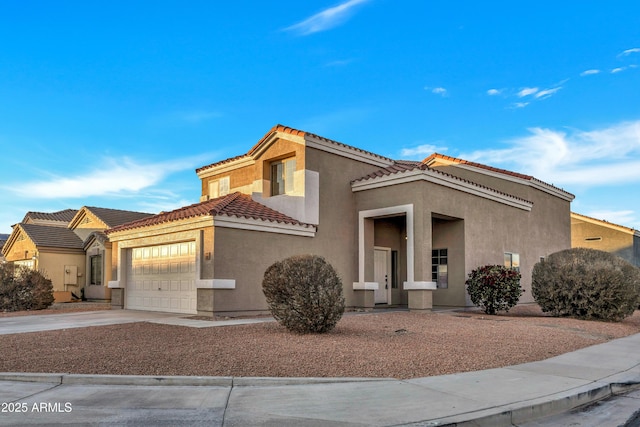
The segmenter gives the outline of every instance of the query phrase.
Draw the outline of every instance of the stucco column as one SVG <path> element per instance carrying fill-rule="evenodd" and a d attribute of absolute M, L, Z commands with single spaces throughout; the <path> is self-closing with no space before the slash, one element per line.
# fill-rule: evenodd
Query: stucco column
<path fill-rule="evenodd" d="M 378 284 L 374 282 L 374 238 L 375 226 L 373 218 L 360 217 L 359 220 L 359 269 L 358 282 L 353 284 L 354 294 L 354 306 L 361 308 L 373 308 L 375 304 L 374 291 L 378 288 Z"/>

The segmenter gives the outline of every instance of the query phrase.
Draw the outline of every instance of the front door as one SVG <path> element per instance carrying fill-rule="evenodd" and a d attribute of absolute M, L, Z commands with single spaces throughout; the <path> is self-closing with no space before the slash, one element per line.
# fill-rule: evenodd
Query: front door
<path fill-rule="evenodd" d="M 378 289 L 374 291 L 374 302 L 377 304 L 390 304 L 390 258 L 391 250 L 388 248 L 374 248 L 374 281 L 378 283 Z"/>

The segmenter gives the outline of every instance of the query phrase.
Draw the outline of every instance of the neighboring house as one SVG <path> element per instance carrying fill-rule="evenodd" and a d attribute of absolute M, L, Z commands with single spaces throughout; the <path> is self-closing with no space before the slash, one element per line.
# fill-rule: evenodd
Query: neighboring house
<path fill-rule="evenodd" d="M 52 280 L 56 302 L 70 301 L 73 297 L 80 298 L 84 295 L 87 299 L 104 300 L 110 299 L 110 292 L 106 285 L 111 277 L 110 265 L 105 266 L 105 262 L 111 258 L 110 245 L 102 230 L 149 216 L 152 214 L 93 207 L 84 207 L 79 210 L 67 210 L 51 213 L 30 212 L 26 214 L 22 222 L 13 226 L 13 231 L 2 250 L 7 261 L 41 271 Z"/>
<path fill-rule="evenodd" d="M 619 256 L 634 265 L 640 267 L 640 231 L 627 227 L 600 220 L 576 213 L 571 212 L 571 217 L 572 239 L 572 247 L 581 247 L 601 250 L 612 253 Z"/>
<path fill-rule="evenodd" d="M 2 249 L 4 245 L 8 239 L 10 235 L 8 234 L 0 234 L 0 263 L 4 263 L 5 261 L 5 259 L 3 255 L 2 254 Z"/>
<path fill-rule="evenodd" d="M 368 308 L 378 305 L 408 305 L 411 310 L 430 309 L 432 305 L 462 307 L 471 305 L 464 286 L 469 271 L 484 264 L 504 264 L 522 271 L 523 302 L 531 302 L 531 270 L 541 257 L 571 246 L 570 204 L 574 195 L 529 176 L 437 154 L 420 162 L 395 160 L 299 130 L 276 125 L 245 154 L 196 169 L 201 185 L 202 202 L 106 230 L 113 252 L 112 304 L 125 308 L 205 314 L 222 313 L 234 314 L 264 312 L 268 309 L 261 287 L 264 272 L 271 263 L 292 255 L 308 253 L 321 255 L 336 268 L 342 278 L 347 306 Z"/>

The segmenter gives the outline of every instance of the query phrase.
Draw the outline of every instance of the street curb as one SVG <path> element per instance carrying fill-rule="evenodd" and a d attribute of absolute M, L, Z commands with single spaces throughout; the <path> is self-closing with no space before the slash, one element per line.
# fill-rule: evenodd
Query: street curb
<path fill-rule="evenodd" d="M 591 384 L 552 394 L 544 397 L 466 413 L 443 418 L 405 424 L 401 426 L 424 427 L 509 427 L 533 421 L 538 419 L 563 413 L 585 406 L 610 397 L 620 395 L 640 388 L 640 383 L 604 383 L 599 380 Z"/>
<path fill-rule="evenodd" d="M 260 387 L 298 385 L 325 384 L 365 382 L 398 381 L 390 378 L 332 377 L 219 377 L 195 376 L 154 376 L 132 375 L 100 375 L 53 373 L 22 373 L 0 372 L 0 381 L 33 382 L 42 382 L 58 384 L 97 385 L 144 386 L 195 386 L 240 387 Z"/>

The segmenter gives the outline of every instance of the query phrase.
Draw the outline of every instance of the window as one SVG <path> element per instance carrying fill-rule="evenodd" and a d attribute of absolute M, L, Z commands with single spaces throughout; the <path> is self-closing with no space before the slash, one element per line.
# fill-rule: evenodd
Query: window
<path fill-rule="evenodd" d="M 294 191 L 294 174 L 296 166 L 296 162 L 294 158 L 285 160 L 272 162 L 270 166 L 271 196 L 286 194 Z"/>
<path fill-rule="evenodd" d="M 520 271 L 520 263 L 519 254 L 515 253 L 504 252 L 504 266 L 508 268 L 511 268 L 517 271 Z"/>
<path fill-rule="evenodd" d="M 224 196 L 229 194 L 230 188 L 230 177 L 224 177 L 217 180 L 209 182 L 209 199 L 212 199 Z"/>
<path fill-rule="evenodd" d="M 398 273 L 398 251 L 396 250 L 392 250 L 391 253 L 391 259 L 392 285 L 392 289 L 396 289 L 399 288 Z"/>
<path fill-rule="evenodd" d="M 102 258 L 101 254 L 96 256 L 90 256 L 90 285 L 102 285 Z"/>
<path fill-rule="evenodd" d="M 438 288 L 448 288 L 448 249 L 432 249 L 432 281 L 436 282 Z"/>

